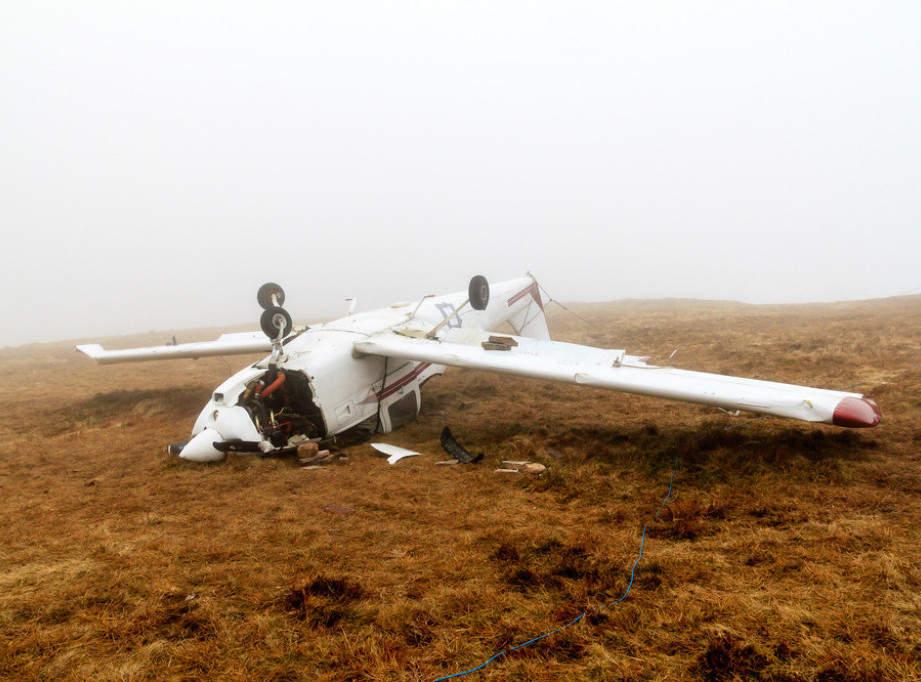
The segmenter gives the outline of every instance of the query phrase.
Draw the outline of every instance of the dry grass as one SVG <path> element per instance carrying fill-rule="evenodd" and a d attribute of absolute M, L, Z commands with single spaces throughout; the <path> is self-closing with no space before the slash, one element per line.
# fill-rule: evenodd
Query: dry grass
<path fill-rule="evenodd" d="M 678 345 L 675 365 L 839 388 L 860 380 L 881 405 L 885 423 L 871 432 L 855 432 L 768 419 L 725 432 L 740 421 L 707 408 L 454 370 L 426 385 L 422 419 L 387 439 L 426 454 L 390 467 L 363 444 L 347 448 L 350 464 L 305 472 L 288 461 L 238 456 L 215 466 L 189 465 L 164 453 L 164 444 L 185 438 L 198 410 L 228 369 L 217 359 L 98 368 L 61 343 L 0 350 L 2 433 L 0 449 L 0 675 L 27 679 L 428 680 L 477 665 L 505 647 L 558 627 L 587 608 L 616 600 L 627 585 L 644 523 L 650 522 L 644 558 L 629 599 L 464 679 L 510 680 L 627 679 L 897 680 L 921 678 L 921 477 L 919 473 L 921 368 L 898 373 L 921 362 L 921 297 L 856 304 L 769 306 L 673 301 L 575 306 L 584 321 L 558 312 L 550 322 L 558 338 L 651 353 L 661 362 Z M 480 465 L 440 468 L 439 433 L 446 422 L 468 450 L 487 453 Z M 499 458 L 534 459 L 551 467 L 542 477 L 502 477 L 492 472 Z M 672 462 L 680 456 L 674 496 L 657 520 L 651 520 L 667 488 Z M 151 336 L 118 340 L 125 345 L 162 341 Z"/>

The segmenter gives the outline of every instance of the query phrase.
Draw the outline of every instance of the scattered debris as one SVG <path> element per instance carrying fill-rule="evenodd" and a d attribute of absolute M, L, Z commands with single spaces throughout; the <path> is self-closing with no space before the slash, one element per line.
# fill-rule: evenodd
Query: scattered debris
<path fill-rule="evenodd" d="M 475 456 L 458 443 L 451 432 L 448 426 L 444 426 L 440 438 L 442 446 L 446 452 L 460 462 L 465 463 L 474 463 L 480 461 L 483 457 L 483 452 Z"/>
<path fill-rule="evenodd" d="M 547 467 L 540 463 L 525 461 L 517 461 L 507 460 L 502 462 L 502 468 L 494 470 L 497 473 L 525 473 L 538 475 L 546 471 Z"/>
<path fill-rule="evenodd" d="M 346 455 L 333 455 L 329 449 L 320 450 L 317 442 L 306 442 L 297 447 L 297 452 L 300 462 L 304 468 L 313 468 L 313 465 L 329 464 L 333 461 L 347 463 L 348 459 Z"/>
<path fill-rule="evenodd" d="M 297 453 L 299 459 L 303 460 L 315 456 L 319 451 L 319 447 L 317 443 L 313 442 L 307 442 L 298 446 Z"/>
<path fill-rule="evenodd" d="M 371 447 L 388 456 L 387 461 L 392 465 L 401 459 L 413 456 L 418 456 L 420 453 L 386 443 L 370 443 Z"/>
<path fill-rule="evenodd" d="M 339 514 L 344 515 L 350 515 L 356 513 L 356 510 L 343 506 L 332 504 L 327 504 L 322 507 L 324 511 L 331 513 Z"/>
<path fill-rule="evenodd" d="M 484 350 L 510 351 L 512 347 L 518 346 L 517 340 L 511 337 L 505 336 L 500 336 L 490 335 L 488 340 L 481 344 Z"/>
<path fill-rule="evenodd" d="M 500 343 L 508 345 L 513 347 L 518 346 L 518 342 L 515 338 L 508 336 L 503 336 L 491 335 L 488 340 L 491 343 Z"/>
<path fill-rule="evenodd" d="M 320 450 L 315 455 L 304 458 L 300 458 L 299 460 L 302 465 L 312 465 L 327 464 L 333 461 L 334 457 L 329 450 Z"/>
<path fill-rule="evenodd" d="M 459 464 L 459 461 L 455 459 L 454 459 L 449 460 L 436 462 L 436 466 L 451 466 Z"/>

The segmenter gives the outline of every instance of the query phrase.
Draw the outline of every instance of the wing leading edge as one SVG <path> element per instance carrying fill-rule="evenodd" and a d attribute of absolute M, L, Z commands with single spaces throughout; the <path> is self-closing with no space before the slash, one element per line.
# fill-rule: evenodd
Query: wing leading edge
<path fill-rule="evenodd" d="M 860 394 L 648 365 L 642 358 L 626 355 L 625 351 L 601 349 L 570 343 L 510 336 L 511 344 L 491 344 L 489 332 L 477 332 L 448 342 L 431 339 L 405 337 L 394 333 L 379 334 L 355 343 L 356 350 L 365 353 L 452 366 L 479 369 L 708 405 L 729 410 L 741 410 L 807 421 L 854 427 L 874 426 L 880 422 L 880 413 L 874 402 Z"/>
<path fill-rule="evenodd" d="M 221 335 L 217 340 L 211 341 L 118 350 L 107 350 L 98 344 L 76 345 L 76 350 L 83 353 L 101 365 L 109 364 L 168 359 L 193 358 L 267 352 L 272 349 L 271 341 L 261 332 L 247 332 Z"/>

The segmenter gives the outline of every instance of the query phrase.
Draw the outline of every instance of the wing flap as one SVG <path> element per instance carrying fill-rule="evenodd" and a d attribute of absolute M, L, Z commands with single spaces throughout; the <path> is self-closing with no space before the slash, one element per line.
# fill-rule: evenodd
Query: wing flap
<path fill-rule="evenodd" d="M 269 339 L 260 332 L 224 334 L 214 341 L 114 350 L 108 350 L 99 344 L 86 344 L 76 346 L 76 350 L 86 355 L 101 365 L 132 362 L 188 358 L 196 359 L 201 357 L 246 354 L 270 351 L 272 347 Z"/>
<path fill-rule="evenodd" d="M 469 330 L 464 337 L 458 336 L 447 342 L 431 339 L 410 338 L 391 333 L 378 334 L 355 344 L 359 352 L 446 365 L 485 370 L 708 405 L 729 410 L 742 410 L 814 422 L 833 423 L 836 408 L 846 398 L 863 398 L 858 394 L 773 382 L 648 365 L 642 358 L 627 355 L 623 350 L 608 350 L 568 343 L 511 336 L 518 343 L 502 350 L 487 350 L 482 343 L 488 343 L 489 333 Z"/>

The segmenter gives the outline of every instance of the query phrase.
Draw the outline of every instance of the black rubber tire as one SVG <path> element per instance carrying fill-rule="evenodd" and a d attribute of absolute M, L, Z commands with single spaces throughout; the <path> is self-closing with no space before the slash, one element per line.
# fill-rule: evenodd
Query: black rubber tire
<path fill-rule="evenodd" d="M 260 318 L 260 325 L 264 333 L 273 341 L 278 338 L 279 328 L 284 324 L 282 338 L 286 337 L 291 331 L 293 327 L 292 319 L 289 314 L 285 309 L 278 306 L 273 306 L 265 309 Z"/>
<path fill-rule="evenodd" d="M 277 299 L 277 306 L 283 306 L 285 299 L 284 291 L 280 285 L 270 282 L 262 285 L 257 292 L 257 300 L 260 306 L 264 309 L 268 309 L 276 305 L 271 296 L 275 295 Z"/>
<path fill-rule="evenodd" d="M 485 310 L 488 304 L 490 295 L 488 280 L 483 275 L 477 275 L 471 278 L 468 289 L 468 298 L 472 307 L 476 310 Z"/>

